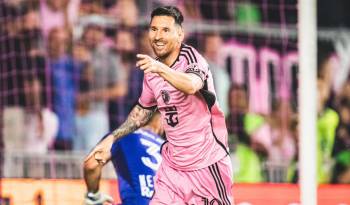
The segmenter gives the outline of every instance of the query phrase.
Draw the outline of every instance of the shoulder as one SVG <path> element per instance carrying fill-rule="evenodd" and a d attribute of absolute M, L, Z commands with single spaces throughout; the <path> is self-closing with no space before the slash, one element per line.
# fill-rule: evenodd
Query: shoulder
<path fill-rule="evenodd" d="M 336 124 L 339 122 L 339 114 L 334 110 L 330 108 L 327 108 L 325 112 L 325 117 L 329 123 Z"/>
<path fill-rule="evenodd" d="M 208 64 L 204 57 L 193 47 L 186 44 L 182 44 L 180 52 L 180 56 L 183 56 L 186 60 L 188 65 L 193 64 L 199 64 L 208 65 Z"/>
<path fill-rule="evenodd" d="M 133 132 L 131 133 L 130 133 L 126 135 L 120 139 L 114 142 L 113 144 L 116 146 L 119 145 L 117 146 L 126 145 L 132 143 L 133 143 L 138 140 L 135 139 L 138 139 L 139 136 L 134 132 Z"/>

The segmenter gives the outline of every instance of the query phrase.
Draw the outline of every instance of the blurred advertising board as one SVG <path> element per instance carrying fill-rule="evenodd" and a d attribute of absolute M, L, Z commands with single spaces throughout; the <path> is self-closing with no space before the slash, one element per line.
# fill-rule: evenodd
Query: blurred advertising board
<path fill-rule="evenodd" d="M 71 205 L 82 204 L 86 190 L 83 180 L 51 179 L 2 179 L 2 194 L 1 205 Z M 299 190 L 297 185 L 289 184 L 235 184 L 233 190 L 236 205 L 299 205 Z M 350 205 L 350 185 L 320 185 L 318 192 L 318 205 Z M 117 202 L 121 202 L 118 193 L 118 188 L 116 180 L 102 180 L 100 187 L 101 191 L 112 195 Z"/>

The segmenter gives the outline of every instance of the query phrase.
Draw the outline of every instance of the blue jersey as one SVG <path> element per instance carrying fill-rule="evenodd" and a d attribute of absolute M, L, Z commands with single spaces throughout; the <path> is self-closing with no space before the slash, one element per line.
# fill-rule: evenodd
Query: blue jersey
<path fill-rule="evenodd" d="M 148 205 L 154 191 L 154 181 L 153 179 L 157 170 L 160 166 L 161 160 L 160 148 L 164 141 L 161 137 L 145 129 L 140 129 L 115 142 L 112 146 L 111 153 L 112 151 L 112 161 L 117 173 L 120 195 L 123 205 L 144 205 L 142 204 Z"/>

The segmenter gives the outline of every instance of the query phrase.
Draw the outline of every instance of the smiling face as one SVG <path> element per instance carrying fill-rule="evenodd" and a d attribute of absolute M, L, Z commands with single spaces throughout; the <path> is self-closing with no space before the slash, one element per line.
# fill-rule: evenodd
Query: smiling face
<path fill-rule="evenodd" d="M 178 53 L 180 50 L 181 44 L 183 40 L 183 31 L 180 25 L 176 24 L 174 18 L 170 16 L 154 16 L 151 21 L 149 29 L 149 38 L 151 46 L 153 50 L 157 57 L 158 57 L 162 60 L 166 60 L 169 58 L 176 58 Z"/>

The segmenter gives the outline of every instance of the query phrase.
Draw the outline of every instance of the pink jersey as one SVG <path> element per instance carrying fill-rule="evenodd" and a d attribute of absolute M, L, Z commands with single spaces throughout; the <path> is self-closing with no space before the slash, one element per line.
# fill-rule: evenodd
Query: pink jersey
<path fill-rule="evenodd" d="M 215 163 L 227 155 L 227 131 L 223 114 L 216 99 L 212 75 L 208 67 L 206 60 L 193 48 L 183 44 L 179 55 L 177 59 L 173 64 L 171 68 L 177 71 L 196 74 L 203 80 L 204 86 L 201 90 L 193 95 L 188 95 L 178 90 L 157 74 L 146 74 L 143 83 L 143 90 L 138 103 L 143 107 L 152 107 L 157 106 L 161 114 L 165 131 L 166 132 L 167 140 L 162 149 L 163 160 L 175 169 L 186 171 L 187 170 L 195 170 L 203 168 Z"/>

